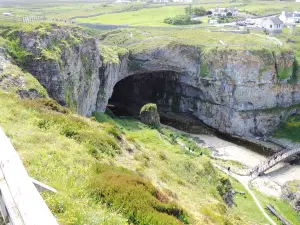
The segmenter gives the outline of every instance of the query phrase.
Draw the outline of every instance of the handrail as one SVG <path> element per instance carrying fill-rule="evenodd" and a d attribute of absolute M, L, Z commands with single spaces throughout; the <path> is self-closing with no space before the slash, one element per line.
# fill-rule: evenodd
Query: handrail
<path fill-rule="evenodd" d="M 32 181 L 23 165 L 21 160 L 14 148 L 0 127 L 0 185 L 1 197 L 0 208 L 2 216 L 7 217 L 3 219 L 13 225 L 58 225 L 58 223 L 32 182 Z"/>
<path fill-rule="evenodd" d="M 281 151 L 277 153 L 263 161 L 259 164 L 253 168 L 248 171 L 247 175 L 251 175 L 252 177 L 256 177 L 277 164 L 287 159 L 292 156 L 297 154 L 300 153 L 300 148 L 296 148 L 291 150 L 287 149 Z"/>

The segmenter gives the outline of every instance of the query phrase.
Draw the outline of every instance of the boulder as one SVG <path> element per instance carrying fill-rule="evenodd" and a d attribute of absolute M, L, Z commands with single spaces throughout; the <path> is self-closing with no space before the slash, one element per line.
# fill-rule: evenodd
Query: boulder
<path fill-rule="evenodd" d="M 145 105 L 141 108 L 140 113 L 141 121 L 146 124 L 151 125 L 160 125 L 160 119 L 159 115 L 157 111 L 157 105 L 155 104 L 150 103 Z"/>

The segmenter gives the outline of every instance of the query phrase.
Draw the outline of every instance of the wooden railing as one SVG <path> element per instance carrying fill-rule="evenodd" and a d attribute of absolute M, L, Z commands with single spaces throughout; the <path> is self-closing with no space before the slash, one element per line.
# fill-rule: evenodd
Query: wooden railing
<path fill-rule="evenodd" d="M 4 224 L 17 225 L 58 225 L 56 219 L 52 214 L 36 188 L 24 167 L 21 160 L 4 132 L 0 129 L 0 209 Z"/>

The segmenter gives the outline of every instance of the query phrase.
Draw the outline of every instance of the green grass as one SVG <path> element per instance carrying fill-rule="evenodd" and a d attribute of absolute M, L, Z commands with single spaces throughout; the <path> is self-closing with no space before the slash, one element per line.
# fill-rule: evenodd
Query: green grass
<path fill-rule="evenodd" d="M 252 197 L 243 186 L 243 185 L 231 178 L 231 182 L 234 190 L 245 193 L 245 195 L 237 194 L 235 195 L 234 199 L 236 204 L 233 208 L 233 211 L 241 213 L 242 215 L 250 220 L 254 220 L 255 221 L 259 224 L 269 224 L 268 220 L 264 217 L 262 213 L 258 208 L 255 203 Z"/>
<path fill-rule="evenodd" d="M 157 8 L 141 9 L 137 11 L 108 14 L 95 17 L 77 19 L 78 22 L 90 23 L 111 24 L 123 24 L 138 26 L 171 26 L 163 22 L 165 18 L 176 16 L 184 14 L 184 8 L 187 6 L 165 6 L 163 7 Z M 260 1 L 260 2 L 241 4 L 236 3 L 226 4 L 217 4 L 221 7 L 237 7 L 241 13 L 249 13 L 255 15 L 279 14 L 283 11 L 295 11 L 296 9 L 300 10 L 299 4 L 295 3 L 287 2 L 283 3 L 275 4 L 271 1 L 267 2 Z M 202 4 L 201 6 L 207 9 L 216 7 L 216 4 Z M 203 20 L 206 25 L 207 23 L 207 17 L 204 17 Z"/>
<path fill-rule="evenodd" d="M 103 15 L 95 17 L 85 18 L 76 19 L 77 22 L 89 23 L 112 24 L 123 24 L 141 26 L 171 26 L 168 24 L 164 23 L 164 19 L 166 18 L 184 14 L 184 8 L 187 6 L 166 6 L 158 8 L 141 9 L 137 11 L 117 13 Z M 208 9 L 216 6 L 212 4 L 206 4 L 200 5 Z M 229 4 L 220 4 L 220 7 L 224 5 L 224 6 Z"/>
<path fill-rule="evenodd" d="M 101 55 L 102 55 L 103 59 L 103 61 L 105 64 L 110 63 L 116 64 L 119 63 L 120 58 L 129 53 L 129 51 L 125 48 L 120 47 L 116 46 L 108 46 L 100 44 L 98 47 Z"/>
<path fill-rule="evenodd" d="M 259 52 L 265 46 L 269 46 L 273 48 L 273 50 L 280 49 L 274 41 L 270 40 L 265 36 L 257 36 L 253 34 L 245 34 L 223 33 L 221 38 L 220 37 L 220 33 L 216 32 L 207 32 L 206 30 L 197 28 L 193 29 L 189 29 L 149 28 L 140 28 L 138 29 L 132 28 L 121 29 L 110 31 L 104 31 L 97 34 L 102 44 L 128 46 L 132 48 L 142 48 L 147 49 L 147 46 L 159 46 L 162 44 L 167 44 L 171 42 L 175 42 L 193 46 L 198 45 L 205 45 L 207 49 L 214 48 L 217 44 L 220 49 L 232 48 L 241 49 L 255 49 Z M 229 45 L 228 47 L 222 46 L 219 41 L 220 39 Z"/>
<path fill-rule="evenodd" d="M 13 95 L 0 92 L 1 113 L 0 122 L 1 126 L 10 138 L 14 146 L 20 155 L 25 166 L 30 176 L 57 189 L 59 194 L 44 194 L 43 196 L 51 210 L 58 219 L 59 223 L 64 225 L 87 224 L 126 224 L 126 220 L 134 219 L 129 215 L 132 205 L 124 205 L 124 211 L 117 206 L 111 208 L 107 205 L 113 197 L 108 185 L 117 185 L 117 183 L 109 183 L 109 179 L 95 171 L 95 166 L 101 164 L 108 163 L 125 167 L 137 173 L 126 172 L 126 180 L 133 182 L 141 179 L 136 174 L 143 176 L 146 180 L 142 179 L 153 190 L 149 180 L 154 184 L 156 190 L 160 190 L 173 202 L 186 210 L 191 217 L 191 221 L 202 221 L 201 214 L 198 210 L 199 202 L 218 202 L 223 205 L 221 198 L 215 188 L 218 181 L 218 174 L 211 165 L 209 158 L 195 154 L 187 154 L 180 145 L 171 143 L 166 133 L 149 127 L 135 120 L 111 118 L 105 114 L 94 114 L 98 120 L 84 118 L 73 114 L 49 100 L 22 100 Z M 100 189 L 106 181 L 105 192 L 111 194 L 95 198 L 95 191 L 99 190 L 97 185 L 91 185 L 91 181 L 97 181 Z M 151 197 L 160 206 L 156 209 L 171 215 L 176 215 L 167 204 L 161 204 Z M 134 154 L 131 163 L 127 164 L 129 158 L 123 152 L 133 148 Z M 147 215 L 142 213 L 135 218 L 140 221 L 147 221 Z M 187 217 L 180 213 L 178 218 L 182 221 Z M 130 193 L 125 191 L 119 194 L 120 198 Z M 205 215 L 208 219 L 215 214 L 211 211 L 209 215 Z M 182 141 L 188 140 L 188 137 L 183 137 L 179 134 Z M 117 169 L 113 173 L 117 175 L 121 172 Z M 156 182 L 165 183 L 162 187 Z M 142 186 L 138 186 L 139 190 L 143 190 Z M 139 198 L 134 194 L 132 198 Z M 145 195 L 150 197 L 145 190 Z M 194 216 L 193 212 L 200 215 Z"/>
<path fill-rule="evenodd" d="M 188 218 L 186 212 L 178 207 L 175 203 L 169 202 L 168 197 L 161 192 L 160 192 L 147 180 L 140 177 L 136 174 L 123 168 L 113 167 L 114 166 L 97 165 L 97 177 L 91 181 L 92 189 L 94 189 L 95 198 L 105 202 L 108 206 L 117 210 L 122 208 L 122 213 L 128 217 L 130 223 L 143 225 L 154 224 L 163 224 L 178 225 L 188 223 Z"/>
<path fill-rule="evenodd" d="M 290 222 L 290 224 L 296 225 L 299 224 L 299 214 L 296 213 L 288 203 L 282 200 L 277 199 L 272 197 L 268 197 L 264 195 L 258 191 L 255 191 L 255 194 L 259 200 L 263 207 L 264 207 L 268 204 L 272 205 L 279 214 L 281 215 Z M 273 219 L 275 221 L 277 220 L 276 217 L 270 214 L 269 214 Z"/>
<path fill-rule="evenodd" d="M 58 219 L 59 223 L 67 225 L 76 224 L 126 224 L 126 219 L 115 212 L 109 210 L 100 204 L 96 204 L 94 200 L 89 196 L 88 179 L 93 176 L 93 166 L 97 161 L 97 151 L 103 157 L 107 157 L 112 154 L 117 154 L 119 147 L 114 136 L 105 131 L 105 129 L 110 129 L 109 125 L 100 124 L 78 116 L 70 114 L 66 111 L 60 109 L 47 101 L 33 100 L 22 100 L 11 94 L 6 94 L 1 91 L 0 96 L 1 107 L 0 112 L 0 122 L 1 126 L 10 138 L 14 146 L 20 155 L 25 166 L 30 176 L 50 185 L 58 190 L 58 195 L 45 194 L 44 198 L 52 211 Z M 94 148 L 95 144 L 97 144 L 97 148 Z"/>
<path fill-rule="evenodd" d="M 140 4 L 135 3 L 129 4 L 118 4 L 96 3 L 73 2 L 71 3 L 64 2 L 62 3 L 45 3 L 25 4 L 19 5 L 15 4 L 5 5 L 0 8 L 0 13 L 7 12 L 11 12 L 15 17 L 20 18 L 25 16 L 29 17 L 36 16 L 45 16 L 50 19 L 57 19 L 66 20 L 72 17 L 77 16 L 87 16 L 100 13 L 106 13 L 119 10 L 128 9 Z M 3 17 L 2 19 L 7 19 L 7 17 Z"/>
<path fill-rule="evenodd" d="M 300 142 L 300 115 L 292 115 L 292 116 L 288 118 L 288 120 L 280 124 L 280 125 L 276 131 L 274 132 L 273 136 L 277 138 L 282 138 L 290 140 L 294 142 Z"/>
<path fill-rule="evenodd" d="M 275 14 L 279 14 L 283 11 L 290 12 L 299 10 L 300 8 L 299 4 L 298 4 L 294 2 L 276 2 L 276 4 L 274 4 L 274 1 L 258 1 L 251 3 L 247 3 L 242 6 L 238 6 L 240 13 L 244 12 L 253 14 L 254 15 L 264 15 Z"/>

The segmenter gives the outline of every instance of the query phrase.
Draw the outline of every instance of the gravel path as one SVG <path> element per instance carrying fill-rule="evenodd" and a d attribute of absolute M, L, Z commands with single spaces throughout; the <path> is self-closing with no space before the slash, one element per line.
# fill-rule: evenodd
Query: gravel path
<path fill-rule="evenodd" d="M 215 167 L 232 177 L 239 181 L 249 193 L 252 197 L 255 202 L 256 206 L 257 206 L 264 216 L 272 225 L 276 225 L 276 224 L 268 214 L 267 214 L 257 198 L 252 190 L 250 189 L 248 184 L 251 179 L 249 176 L 241 176 L 231 173 L 230 173 L 225 169 L 217 165 L 215 165 Z"/>

